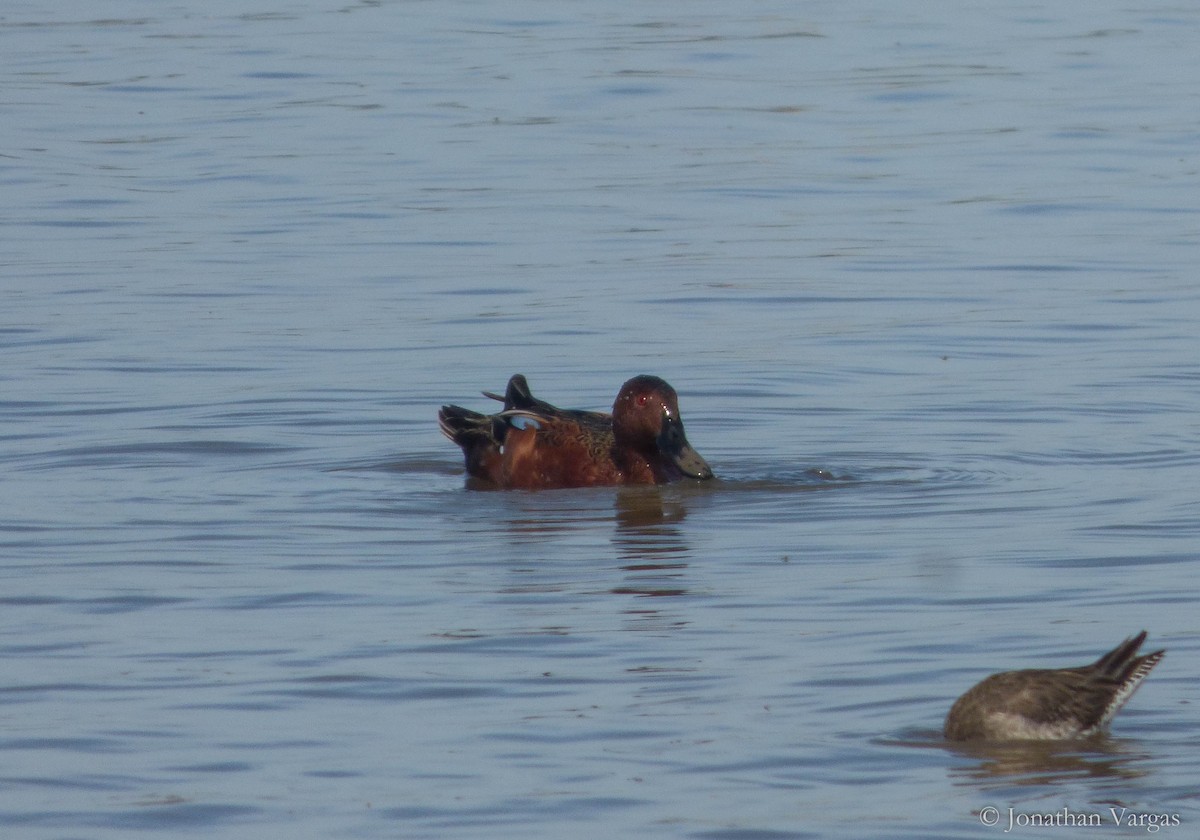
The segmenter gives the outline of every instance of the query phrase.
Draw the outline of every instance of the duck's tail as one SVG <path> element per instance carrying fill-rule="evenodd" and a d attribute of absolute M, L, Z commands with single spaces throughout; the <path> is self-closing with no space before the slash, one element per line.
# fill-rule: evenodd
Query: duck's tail
<path fill-rule="evenodd" d="M 462 448 L 467 474 L 477 478 L 490 479 L 501 453 L 506 429 L 505 421 L 497 415 L 486 415 L 453 405 L 444 405 L 438 413 L 440 431 L 448 438 Z"/>
<path fill-rule="evenodd" d="M 1165 649 L 1138 656 L 1138 651 L 1147 636 L 1146 631 L 1142 632 L 1126 640 L 1096 661 L 1091 667 L 1115 684 L 1115 690 L 1103 713 L 1101 725 L 1110 720 L 1130 698 L 1146 677 L 1164 656 Z"/>
<path fill-rule="evenodd" d="M 497 435 L 502 429 L 498 429 L 493 417 L 454 405 L 443 405 L 438 414 L 439 428 L 443 435 L 464 449 L 481 445 L 500 446 L 502 442 L 502 434 L 498 439 Z"/>

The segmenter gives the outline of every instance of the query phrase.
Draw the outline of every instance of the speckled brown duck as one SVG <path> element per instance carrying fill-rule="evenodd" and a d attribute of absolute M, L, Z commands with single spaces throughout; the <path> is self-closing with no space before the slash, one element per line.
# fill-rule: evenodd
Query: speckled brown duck
<path fill-rule="evenodd" d="M 540 489 L 630 484 L 659 484 L 688 478 L 709 479 L 714 475 L 708 464 L 691 446 L 686 437 L 675 390 L 658 376 L 641 375 L 628 380 L 617 395 L 611 414 L 559 408 L 532 395 L 524 375 L 516 374 L 510 379 L 503 397 L 485 391 L 484 395 L 504 402 L 504 410 L 490 416 L 450 404 L 439 410 L 439 425 L 443 434 L 462 448 L 468 476 L 498 488 Z"/>
<path fill-rule="evenodd" d="M 986 678 L 961 696 L 951 708 L 944 724 L 945 738 L 952 740 L 1053 740 L 1085 737 L 1103 730 L 1166 653 L 1162 650 L 1138 656 L 1138 651 L 1148 635 L 1143 631 L 1126 640 L 1091 664 L 1076 668 L 1020 670 L 995 674 Z"/>

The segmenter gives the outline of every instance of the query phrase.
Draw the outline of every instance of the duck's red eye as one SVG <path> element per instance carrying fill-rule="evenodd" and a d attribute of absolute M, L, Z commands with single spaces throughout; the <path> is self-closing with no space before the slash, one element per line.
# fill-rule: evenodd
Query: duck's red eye
<path fill-rule="evenodd" d="M 639 407 L 647 404 L 649 398 L 646 394 L 641 394 L 636 397 L 636 403 Z"/>

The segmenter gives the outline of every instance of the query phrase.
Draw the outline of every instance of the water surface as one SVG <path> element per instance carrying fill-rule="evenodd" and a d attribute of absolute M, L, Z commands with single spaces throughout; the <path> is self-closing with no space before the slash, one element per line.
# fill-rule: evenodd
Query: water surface
<path fill-rule="evenodd" d="M 952 16 L 918 3 L 720 8 L 396 3 L 141 5 L 114 0 L 80 10 L 20 2 L 0 16 L 2 348 L 0 523 L 0 820 L 18 837 L 666 837 L 971 837 L 1004 832 L 980 816 L 1068 811 L 1104 817 L 1096 836 L 1127 835 L 1108 810 L 1178 815 L 1182 837 L 1196 824 L 1197 499 L 1197 198 L 1198 14 L 1101 2 L 1085 16 L 1050 5 L 958 7 Z M 690 439 L 720 476 L 706 485 L 529 493 L 468 492 L 458 452 L 436 430 L 439 404 L 481 407 L 518 370 L 543 399 L 603 410 L 629 375 L 655 372 L 678 389 Z M 992 670 L 1084 664 L 1143 626 L 1168 654 L 1103 740 L 1042 748 L 951 748 L 938 735 L 951 700 Z"/>

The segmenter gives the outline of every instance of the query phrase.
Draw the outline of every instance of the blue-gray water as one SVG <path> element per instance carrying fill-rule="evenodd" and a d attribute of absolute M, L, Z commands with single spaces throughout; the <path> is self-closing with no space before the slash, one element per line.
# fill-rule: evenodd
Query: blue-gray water
<path fill-rule="evenodd" d="M 8 4 L 0 15 L 0 813 L 5 838 L 249 837 L 474 838 L 711 838 L 1037 836 L 1028 825 L 1003 835 L 1009 812 L 1100 815 L 1088 836 L 1138 836 L 1108 811 L 1177 815 L 1158 836 L 1194 836 L 1200 821 L 1197 719 L 1200 355 L 1200 12 L 1185 5 L 693 3 L 117 2 Z M 722 478 L 705 486 L 527 493 L 467 492 L 459 452 L 436 432 L 442 402 L 478 408 L 518 370 L 546 400 L 604 410 L 628 375 L 655 372 L 678 388 L 690 439 Z M 953 697 L 995 669 L 1083 664 L 1142 627 L 1169 652 L 1102 741 L 1043 750 L 948 748 L 938 733 Z"/>

